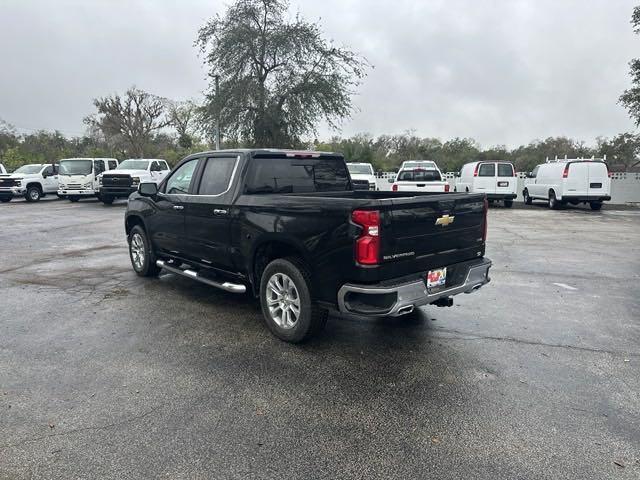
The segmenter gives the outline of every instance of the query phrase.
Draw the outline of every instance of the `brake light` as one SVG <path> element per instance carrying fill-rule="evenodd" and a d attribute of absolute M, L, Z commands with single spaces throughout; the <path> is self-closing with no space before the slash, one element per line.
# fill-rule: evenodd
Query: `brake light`
<path fill-rule="evenodd" d="M 362 227 L 362 231 L 356 240 L 355 247 L 355 259 L 357 263 L 365 265 L 374 265 L 379 263 L 380 245 L 379 228 L 380 230 L 380 216 L 379 211 L 374 211 L 356 210 L 352 212 L 352 221 L 356 224 Z"/>
<path fill-rule="evenodd" d="M 483 242 L 486 242 L 488 222 L 487 223 L 488 217 L 488 200 L 486 196 L 484 197 L 483 216 L 484 214 L 483 224 Z"/>
<path fill-rule="evenodd" d="M 565 166 L 563 173 L 563 178 L 568 178 L 569 168 L 570 164 L 568 162 Z"/>
<path fill-rule="evenodd" d="M 444 188 L 444 192 L 449 192 L 450 190 L 450 185 L 447 183 L 445 183 Z"/>
<path fill-rule="evenodd" d="M 476 177 L 478 176 L 478 172 L 480 164 L 478 163 L 477 163 L 474 170 L 473 176 Z"/>
<path fill-rule="evenodd" d="M 393 192 L 397 192 L 398 190 L 398 185 L 394 183 L 392 186 L 392 190 Z"/>

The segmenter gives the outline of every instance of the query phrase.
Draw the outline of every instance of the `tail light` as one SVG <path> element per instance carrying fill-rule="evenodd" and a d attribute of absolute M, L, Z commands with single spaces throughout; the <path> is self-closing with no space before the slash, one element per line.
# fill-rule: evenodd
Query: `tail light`
<path fill-rule="evenodd" d="M 563 178 L 568 178 L 569 169 L 570 165 L 568 162 L 565 166 L 563 173 Z"/>
<path fill-rule="evenodd" d="M 477 163 L 474 170 L 473 176 L 476 177 L 478 176 L 478 172 L 480 164 L 481 163 Z"/>
<path fill-rule="evenodd" d="M 362 231 L 356 240 L 355 249 L 355 259 L 357 263 L 365 265 L 375 265 L 379 263 L 380 249 L 380 239 L 379 235 L 380 225 L 380 216 L 379 211 L 374 211 L 356 210 L 352 212 L 352 222 L 362 227 Z"/>
<path fill-rule="evenodd" d="M 486 196 L 484 197 L 483 216 L 484 216 L 483 223 L 483 242 L 485 242 L 487 237 L 488 217 L 488 200 Z"/>
<path fill-rule="evenodd" d="M 393 192 L 397 192 L 398 190 L 398 186 L 397 184 L 393 184 L 392 186 L 392 190 Z"/>
<path fill-rule="evenodd" d="M 444 192 L 449 192 L 450 190 L 450 186 L 447 182 L 444 186 Z"/>

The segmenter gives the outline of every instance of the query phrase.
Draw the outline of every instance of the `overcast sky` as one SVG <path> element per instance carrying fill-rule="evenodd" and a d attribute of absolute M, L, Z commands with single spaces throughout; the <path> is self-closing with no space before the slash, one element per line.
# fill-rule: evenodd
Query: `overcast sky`
<path fill-rule="evenodd" d="M 617 98 L 629 84 L 628 60 L 640 54 L 640 36 L 633 35 L 629 21 L 635 1 L 627 0 L 293 0 L 290 7 L 311 21 L 319 19 L 328 37 L 362 54 L 375 66 L 364 81 L 355 100 L 358 110 L 343 126 L 341 134 L 346 136 L 365 131 L 375 135 L 415 130 L 417 135 L 440 137 L 473 137 L 484 146 L 503 144 L 512 146 L 553 135 L 565 135 L 592 142 L 599 135 L 611 136 L 634 128 Z M 211 16 L 231 2 L 212 0 L 40 0 L 0 0 L 0 117 L 26 133 L 31 129 L 58 129 L 71 136 L 84 133 L 83 117 L 93 112 L 92 98 L 122 91 L 133 84 L 145 90 L 174 99 L 198 98 L 206 85 L 205 71 L 193 45 L 198 28 Z M 333 133 L 323 128 L 320 135 L 327 137 Z"/>

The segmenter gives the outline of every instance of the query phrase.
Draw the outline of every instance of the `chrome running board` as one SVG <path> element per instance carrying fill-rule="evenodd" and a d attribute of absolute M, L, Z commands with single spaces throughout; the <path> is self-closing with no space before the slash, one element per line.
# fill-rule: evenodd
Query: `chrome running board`
<path fill-rule="evenodd" d="M 173 273 L 184 276 L 217 288 L 233 293 L 246 293 L 246 286 L 241 284 L 236 284 L 228 282 L 220 283 L 203 277 L 196 272 L 188 269 L 184 270 L 168 265 L 164 260 L 157 260 L 156 263 L 157 266 Z"/>

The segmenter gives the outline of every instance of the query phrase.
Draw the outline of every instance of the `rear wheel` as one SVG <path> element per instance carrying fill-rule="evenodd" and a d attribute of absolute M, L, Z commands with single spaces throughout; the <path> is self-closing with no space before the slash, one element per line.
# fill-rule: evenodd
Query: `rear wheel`
<path fill-rule="evenodd" d="M 550 209 L 558 209 L 560 206 L 560 204 L 556 198 L 555 193 L 552 189 L 549 193 L 549 195 L 548 204 Z"/>
<path fill-rule="evenodd" d="M 129 235 L 129 253 L 132 266 L 137 275 L 145 277 L 157 276 L 161 269 L 155 263 L 156 259 L 145 230 L 140 225 L 136 225 L 132 229 Z"/>
<path fill-rule="evenodd" d="M 513 200 L 504 200 L 504 206 L 507 208 L 511 208 L 513 205 Z"/>
<path fill-rule="evenodd" d="M 531 205 L 532 203 L 532 199 L 529 194 L 528 192 L 529 191 L 525 189 L 523 192 L 523 199 L 525 204 L 527 205 Z"/>
<path fill-rule="evenodd" d="M 316 304 L 311 295 L 311 283 L 309 270 L 297 256 L 274 260 L 267 265 L 262 274 L 260 285 L 260 298 L 263 315 L 268 328 L 276 336 L 282 340 L 293 343 L 298 343 L 311 337 L 322 329 L 326 323 L 328 312 Z"/>
<path fill-rule="evenodd" d="M 600 210 L 602 206 L 602 202 L 590 202 L 590 208 L 595 211 L 599 211 Z"/>
<path fill-rule="evenodd" d="M 36 186 L 29 186 L 25 194 L 25 199 L 29 202 L 36 202 L 40 200 L 42 194 L 40 188 Z"/>

